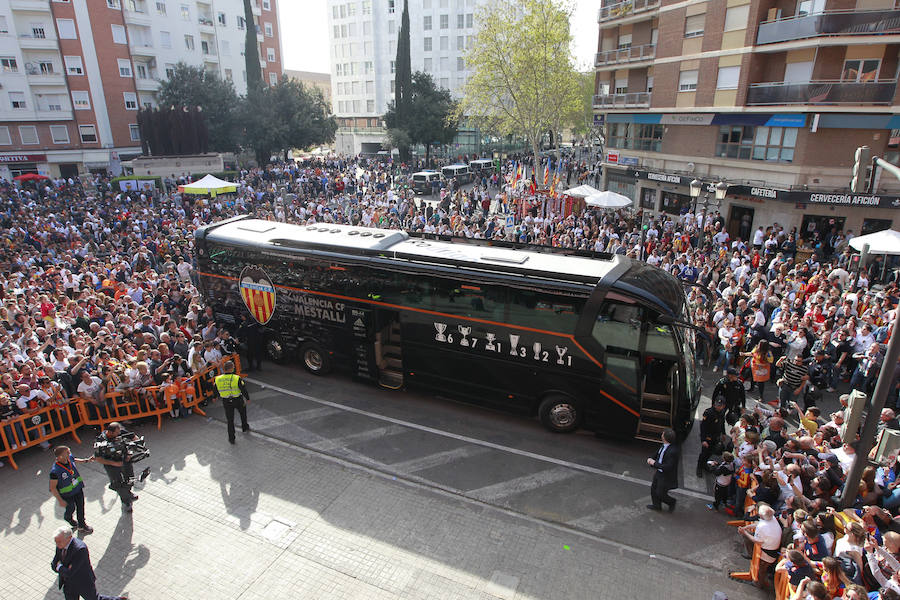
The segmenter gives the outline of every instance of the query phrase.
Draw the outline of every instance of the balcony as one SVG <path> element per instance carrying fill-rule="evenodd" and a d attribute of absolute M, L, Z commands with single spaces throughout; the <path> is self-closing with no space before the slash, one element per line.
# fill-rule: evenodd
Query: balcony
<path fill-rule="evenodd" d="M 33 50 L 56 50 L 58 47 L 57 39 L 53 36 L 49 36 L 42 34 L 26 33 L 28 34 L 20 34 L 18 37 L 20 48 L 24 50 L 32 49 Z"/>
<path fill-rule="evenodd" d="M 647 44 L 642 45 L 596 53 L 595 66 L 598 67 L 609 65 L 649 60 L 655 58 L 656 48 L 656 44 Z"/>
<path fill-rule="evenodd" d="M 758 30 L 757 44 L 767 44 L 823 36 L 870 35 L 897 33 L 900 10 L 837 10 L 796 17 L 789 17 L 761 23 Z"/>
<path fill-rule="evenodd" d="M 632 92 L 632 93 L 597 95 L 594 96 L 593 104 L 594 108 L 616 109 L 625 108 L 648 108 L 650 105 L 650 92 Z"/>
<path fill-rule="evenodd" d="M 259 3 L 255 1 L 251 0 L 251 11 L 254 16 L 261 16 L 261 7 Z"/>
<path fill-rule="evenodd" d="M 151 26 L 153 22 L 151 16 L 144 9 L 132 10 L 127 8 L 123 11 L 124 15 L 124 19 L 127 24 L 143 26 Z"/>
<path fill-rule="evenodd" d="M 626 0 L 614 3 L 607 3 L 598 10 L 598 22 L 627 17 L 656 9 L 660 7 L 660 0 Z"/>
<path fill-rule="evenodd" d="M 218 64 L 220 60 L 216 54 L 207 52 L 203 52 L 202 54 L 204 62 Z"/>
<path fill-rule="evenodd" d="M 198 19 L 199 28 L 202 33 L 215 33 L 215 23 L 210 16 L 199 16 Z"/>
<path fill-rule="evenodd" d="M 149 40 L 145 41 L 137 40 L 132 39 L 129 45 L 130 51 L 133 56 L 155 57 L 156 55 L 153 45 Z"/>
<path fill-rule="evenodd" d="M 799 83 L 777 82 L 750 84 L 747 95 L 747 105 L 891 105 L 895 94 L 897 80 L 883 80 L 862 82 L 850 81 L 814 81 Z"/>
<path fill-rule="evenodd" d="M 10 6 L 12 10 L 17 11 L 40 12 L 51 12 L 49 0 L 10 0 Z"/>
<path fill-rule="evenodd" d="M 28 83 L 32 86 L 62 86 L 66 85 L 65 77 L 63 73 L 43 73 L 36 71 L 33 73 L 28 73 L 27 77 Z"/>
<path fill-rule="evenodd" d="M 138 78 L 136 81 L 136 87 L 138 91 L 154 92 L 158 91 L 161 86 L 161 82 L 155 78 Z"/>

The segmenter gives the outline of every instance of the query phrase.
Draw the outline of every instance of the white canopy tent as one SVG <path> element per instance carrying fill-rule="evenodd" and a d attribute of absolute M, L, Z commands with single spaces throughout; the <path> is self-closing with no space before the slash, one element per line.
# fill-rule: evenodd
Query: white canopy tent
<path fill-rule="evenodd" d="M 623 195 L 610 191 L 603 191 L 586 197 L 586 203 L 589 207 L 600 208 L 623 208 L 631 206 L 633 203 L 631 199 Z"/>
<path fill-rule="evenodd" d="M 214 197 L 218 194 L 227 193 L 236 191 L 236 185 L 230 182 L 224 181 L 215 177 L 210 174 L 197 181 L 180 187 L 182 193 L 190 194 L 209 195 Z"/>
<path fill-rule="evenodd" d="M 593 187 L 585 184 L 564 191 L 563 194 L 573 197 L 584 198 L 601 193 L 600 191 Z"/>
<path fill-rule="evenodd" d="M 869 246 L 869 254 L 900 255 L 900 232 L 892 230 L 885 230 L 874 233 L 855 237 L 850 240 L 849 245 L 853 248 L 861 252 L 867 243 Z"/>

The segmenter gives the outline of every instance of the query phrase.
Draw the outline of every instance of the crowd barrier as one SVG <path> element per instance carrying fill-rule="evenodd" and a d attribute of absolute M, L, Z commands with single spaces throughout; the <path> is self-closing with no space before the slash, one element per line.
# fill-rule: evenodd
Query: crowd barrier
<path fill-rule="evenodd" d="M 236 373 L 241 374 L 240 356 L 233 354 L 191 376 L 167 385 L 109 392 L 104 395 L 104 403 L 99 405 L 84 397 L 78 397 L 64 403 L 36 409 L 13 419 L 0 422 L 0 460 L 9 462 L 14 469 L 19 469 L 12 455 L 28 448 L 71 434 L 76 443 L 81 444 L 76 430 L 82 426 L 96 426 L 100 428 L 113 421 L 124 421 L 156 417 L 158 430 L 162 427 L 163 416 L 170 413 L 179 406 L 205 416 L 201 406 L 216 397 L 214 378 L 223 372 L 224 363 L 229 360 L 234 361 Z"/>

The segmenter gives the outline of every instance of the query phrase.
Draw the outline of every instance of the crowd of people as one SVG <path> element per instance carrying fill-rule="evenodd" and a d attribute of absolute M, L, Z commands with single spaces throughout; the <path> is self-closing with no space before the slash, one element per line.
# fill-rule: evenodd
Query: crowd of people
<path fill-rule="evenodd" d="M 700 425 L 702 445 L 697 475 L 713 474 L 716 500 L 709 507 L 750 519 L 740 534 L 762 543 L 764 562 L 787 571 L 801 598 L 859 598 L 876 591 L 886 600 L 900 591 L 900 521 L 893 520 L 900 505 L 900 462 L 864 470 L 853 515 L 835 510 L 850 464 L 859 448 L 855 432 L 842 430 L 845 406 L 827 415 L 820 407 L 838 393 L 856 389 L 870 393 L 880 370 L 889 369 L 895 381 L 881 427 L 900 429 L 894 412 L 898 406 L 896 365 L 883 365 L 884 351 L 897 310 L 898 287 L 893 272 L 881 267 L 854 269 L 847 243 L 853 234 L 834 228 L 805 236 L 810 255 L 798 259 L 798 231 L 762 225 L 746 239 L 731 239 L 719 212 L 647 215 L 641 212 L 580 210 L 559 215 L 512 183 L 513 160 L 496 172 L 482 172 L 471 187 L 450 182 L 433 195 L 416 197 L 408 183 L 415 166 L 356 158 L 330 157 L 239 171 L 237 193 L 201 200 L 175 192 L 185 177 L 165 177 L 167 191 L 123 192 L 100 174 L 89 180 L 53 179 L 25 187 L 0 180 L 0 430 L 14 444 L 12 417 L 81 396 L 102 407 L 106 393 L 168 385 L 245 346 L 258 351 L 261 330 L 249 321 L 229 332 L 204 305 L 196 286 L 193 230 L 206 223 L 242 213 L 293 223 L 340 223 L 621 254 L 647 261 L 692 284 L 689 300 L 695 324 L 709 331 L 708 343 L 701 343 L 698 358 L 723 376 Z M 565 186 L 594 181 L 597 169 L 567 158 L 559 169 Z"/>

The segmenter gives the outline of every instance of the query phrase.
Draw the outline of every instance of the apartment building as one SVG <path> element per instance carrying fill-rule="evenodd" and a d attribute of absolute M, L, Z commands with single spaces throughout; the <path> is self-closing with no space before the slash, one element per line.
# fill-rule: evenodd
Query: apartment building
<path fill-rule="evenodd" d="M 393 101 L 396 49 L 404 0 L 328 0 L 329 42 L 333 111 L 339 123 L 335 144 L 336 152 L 347 154 L 379 151 L 386 136 L 381 122 L 389 101 Z M 413 71 L 423 71 L 432 75 L 437 85 L 459 95 L 468 76 L 464 58 L 475 33 L 474 15 L 476 6 L 486 0 L 409 0 L 411 66 Z"/>
<path fill-rule="evenodd" d="M 865 233 L 899 224 L 895 216 L 900 205 L 900 183 L 889 174 L 879 175 L 870 194 L 851 194 L 848 187 L 855 148 L 868 144 L 876 154 L 896 163 L 900 154 L 900 110 L 897 86 L 900 49 L 900 11 L 893 0 L 627 0 L 603 3 L 598 11 L 599 33 L 596 72 L 595 118 L 606 126 L 607 149 L 604 162 L 604 184 L 626 194 L 647 210 L 676 214 L 695 205 L 688 188 L 694 178 L 704 183 L 701 205 L 718 181 L 728 184 L 728 195 L 719 208 L 733 237 L 774 223 L 798 229 L 803 237 L 834 227 Z"/>
<path fill-rule="evenodd" d="M 205 67 L 232 81 L 240 94 L 247 90 L 244 56 L 246 27 L 242 0 L 33 0 L 0 0 L 0 177 L 7 178 L 29 172 L 68 177 L 92 170 L 101 170 L 140 154 L 140 138 L 136 116 L 140 107 L 155 106 L 157 91 L 179 61 Z M 274 85 L 282 73 L 282 58 L 276 0 L 253 0 L 253 11 L 264 81 Z"/>

